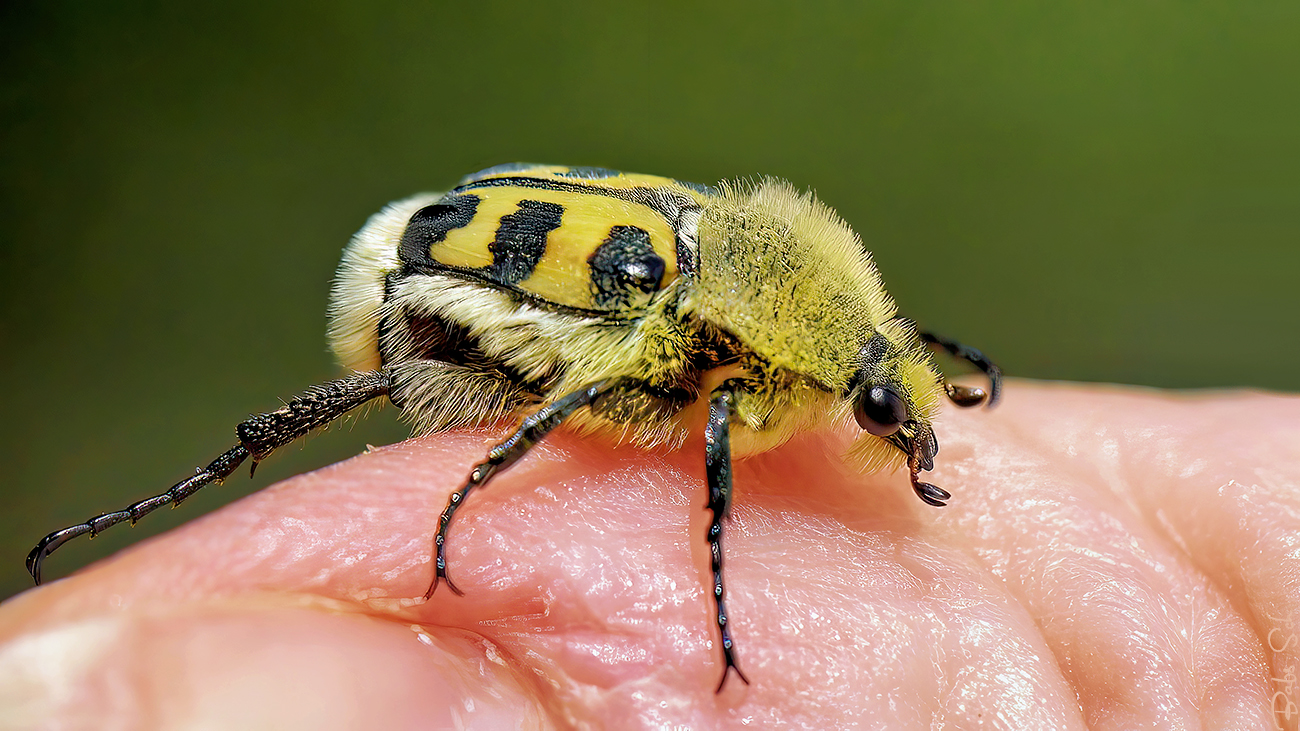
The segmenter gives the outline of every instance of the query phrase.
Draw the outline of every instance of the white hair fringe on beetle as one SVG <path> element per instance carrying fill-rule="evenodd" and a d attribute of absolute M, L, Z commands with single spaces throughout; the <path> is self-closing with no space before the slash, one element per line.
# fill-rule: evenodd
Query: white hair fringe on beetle
<path fill-rule="evenodd" d="M 443 582 L 460 595 L 447 573 L 446 540 L 455 513 L 472 491 L 518 459 L 561 422 L 580 432 L 643 446 L 680 446 L 693 431 L 704 431 L 715 617 L 724 665 L 719 692 L 732 672 L 749 683 L 737 664 L 724 600 L 722 522 L 731 504 L 731 460 L 772 449 L 797 433 L 826 423 L 855 421 L 862 430 L 845 457 L 864 472 L 907 466 L 914 492 L 929 505 L 943 506 L 951 494 L 919 479 L 939 451 L 932 427 L 942 393 L 962 407 L 997 402 L 1002 372 L 978 350 L 918 330 L 897 311 L 861 239 L 830 207 L 773 177 L 708 186 L 599 168 L 512 164 L 476 172 L 446 194 L 422 194 L 391 204 L 370 219 L 345 250 L 331 294 L 329 339 L 349 376 L 310 388 L 275 411 L 254 416 L 236 426 L 239 444 L 166 492 L 45 536 L 28 556 L 27 567 L 38 584 L 44 559 L 65 542 L 179 503 L 204 486 L 221 481 L 250 459 L 253 468 L 276 449 L 368 402 L 387 396 L 418 435 L 487 424 L 515 416 L 520 424 L 477 465 L 440 515 L 434 545 L 434 577 L 425 598 Z M 990 391 L 945 382 L 930 356 L 930 344 L 972 364 L 990 378 Z"/>

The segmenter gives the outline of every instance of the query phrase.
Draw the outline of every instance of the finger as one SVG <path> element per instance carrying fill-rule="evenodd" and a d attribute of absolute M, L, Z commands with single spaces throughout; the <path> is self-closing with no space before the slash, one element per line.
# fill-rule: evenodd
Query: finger
<path fill-rule="evenodd" d="M 5 709 L 5 728 L 229 728 L 233 729 L 436 728 L 542 728 L 546 710 L 537 706 L 530 682 L 502 663 L 486 661 L 482 638 L 471 634 L 431 633 L 331 606 L 279 597 L 243 597 L 231 600 L 142 605 L 46 627 L 0 646 L 0 706 Z"/>
<path fill-rule="evenodd" d="M 1185 502 L 1176 476 L 1197 459 L 1213 462 L 1214 454 L 1172 439 L 1160 450 L 1146 451 L 1141 435 L 1202 418 L 1197 408 L 1170 409 L 1167 401 L 1147 394 L 1082 392 L 1016 384 L 991 424 L 980 430 L 958 428 L 958 440 L 945 443 L 946 456 L 958 455 L 941 469 L 988 476 L 987 490 L 953 506 L 953 540 L 969 539 L 971 548 L 1008 586 L 1035 618 L 1071 683 L 1078 689 L 1090 728 L 1176 727 L 1257 728 L 1272 722 L 1267 668 L 1255 625 L 1217 580 L 1200 569 L 1199 556 L 1165 530 L 1160 517 L 1172 504 Z M 1164 507 L 1148 512 L 1141 500 L 1159 495 Z M 961 427 L 967 415 L 953 414 L 951 421 Z"/>
<path fill-rule="evenodd" d="M 736 477 L 742 494 L 730 529 L 727 576 L 734 593 L 737 639 L 755 685 L 713 696 L 719 670 L 703 580 L 705 570 L 702 469 L 687 455 L 615 450 L 576 439 L 556 439 L 479 493 L 452 534 L 451 560 L 466 597 L 439 595 L 428 605 L 410 601 L 427 587 L 432 519 L 484 446 L 483 436 L 457 435 L 383 450 L 281 485 L 47 591 L 62 593 L 32 621 L 70 620 L 77 612 L 107 611 L 111 596 L 128 608 L 238 597 L 268 590 L 323 596 L 406 627 L 415 623 L 431 634 L 472 631 L 522 676 L 542 678 L 536 704 L 601 724 L 664 712 L 684 723 L 723 718 L 740 710 L 771 720 L 801 716 L 835 727 L 862 713 L 929 721 L 999 714 L 1028 727 L 1079 728 L 1076 701 L 1028 617 L 978 567 L 919 538 L 922 524 L 903 475 L 866 480 L 838 469 L 827 451 L 803 443 L 745 464 Z"/>

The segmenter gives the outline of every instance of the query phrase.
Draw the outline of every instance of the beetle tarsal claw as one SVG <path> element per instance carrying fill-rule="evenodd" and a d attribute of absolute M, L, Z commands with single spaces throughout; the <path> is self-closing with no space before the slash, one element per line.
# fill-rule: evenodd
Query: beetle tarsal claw
<path fill-rule="evenodd" d="M 921 500 L 932 506 L 939 507 L 943 507 L 947 505 L 946 501 L 951 499 L 951 494 L 945 490 L 937 486 L 930 483 L 920 481 L 916 473 L 912 474 L 912 487 Z"/>
<path fill-rule="evenodd" d="M 956 405 L 964 408 L 975 407 L 985 402 L 987 398 L 987 392 L 977 387 L 968 387 L 946 382 L 944 386 L 947 397 Z"/>

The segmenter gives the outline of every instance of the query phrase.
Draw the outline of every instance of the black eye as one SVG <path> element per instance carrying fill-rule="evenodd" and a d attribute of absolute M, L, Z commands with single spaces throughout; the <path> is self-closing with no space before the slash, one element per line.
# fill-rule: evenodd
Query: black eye
<path fill-rule="evenodd" d="M 908 417 L 906 404 L 896 391 L 886 386 L 873 386 L 863 390 L 861 397 L 855 405 L 855 417 L 862 429 L 876 436 L 884 437 L 895 433 Z"/>

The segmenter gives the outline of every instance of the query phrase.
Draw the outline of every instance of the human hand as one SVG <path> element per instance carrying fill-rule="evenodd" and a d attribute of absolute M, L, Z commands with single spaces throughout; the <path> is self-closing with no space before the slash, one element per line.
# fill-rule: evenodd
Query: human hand
<path fill-rule="evenodd" d="M 905 473 L 860 476 L 838 463 L 849 433 L 808 434 L 773 452 L 737 462 L 733 513 L 724 537 L 728 602 L 740 665 L 753 684 L 732 679 L 714 695 L 723 668 L 710 615 L 702 448 L 649 452 L 557 434 L 474 495 L 458 515 L 449 540 L 449 570 L 465 597 L 440 589 L 427 604 L 420 600 L 431 579 L 431 535 L 447 497 L 501 433 L 455 433 L 386 447 L 273 487 L 77 574 L 0 605 L 0 704 L 15 727 L 407 728 L 722 727 L 1008 728 L 1012 729 L 1295 728 L 1300 627 L 1300 398 L 1257 394 L 1193 395 L 1012 381 L 996 411 L 947 409 L 936 427 L 942 450 L 928 479 L 954 494 L 948 508 L 929 508 L 914 497 Z"/>

